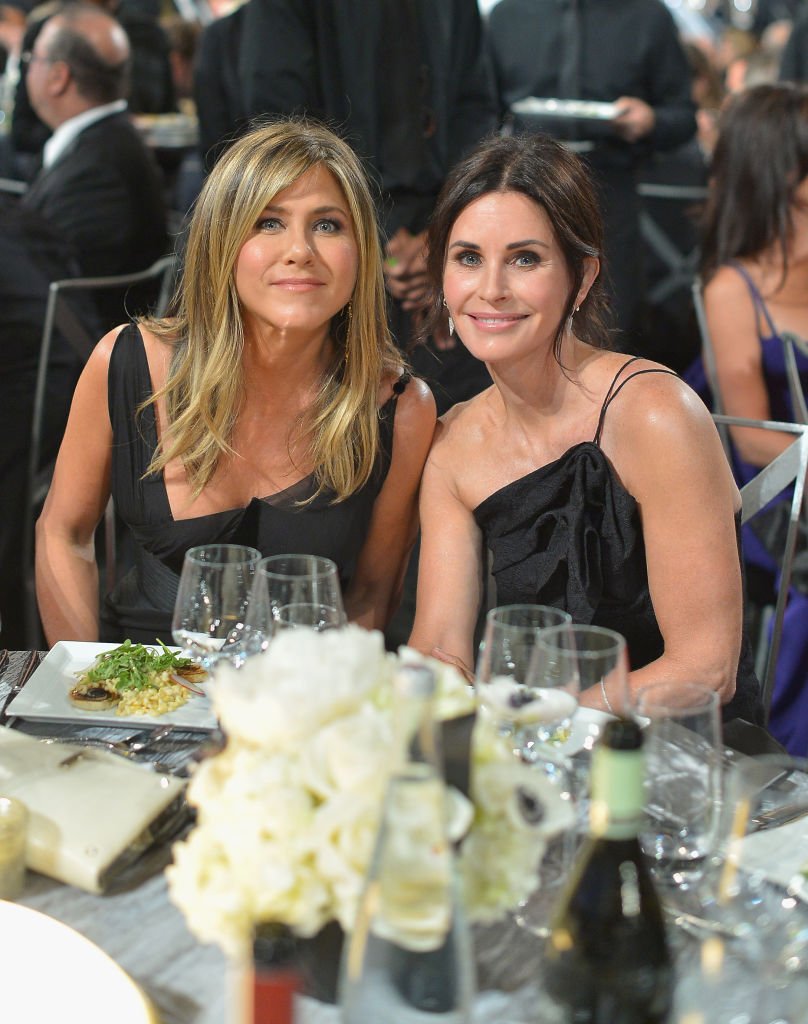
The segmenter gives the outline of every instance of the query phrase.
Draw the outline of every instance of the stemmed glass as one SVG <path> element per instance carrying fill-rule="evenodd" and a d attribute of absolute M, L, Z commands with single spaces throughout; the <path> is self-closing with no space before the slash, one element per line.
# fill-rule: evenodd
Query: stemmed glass
<path fill-rule="evenodd" d="M 625 639 L 618 633 L 601 627 L 577 624 L 564 624 L 541 630 L 537 635 L 527 675 L 529 687 L 536 692 L 554 694 L 558 717 L 544 722 L 522 754 L 549 778 L 575 809 L 575 825 L 549 842 L 541 864 L 539 890 L 516 909 L 515 920 L 520 927 L 540 937 L 546 937 L 552 905 L 573 864 L 578 842 L 578 834 L 587 810 L 588 758 L 572 756 L 591 749 L 600 733 L 600 722 L 588 722 L 580 729 L 572 722 L 578 701 L 589 695 L 600 705 L 604 686 L 614 709 L 622 711 L 628 706 L 628 677 Z"/>
<path fill-rule="evenodd" d="M 210 544 L 191 548 L 186 553 L 173 615 L 172 636 L 184 653 L 210 671 L 222 660 L 239 666 L 248 654 L 244 642 L 245 621 L 256 568 L 261 558 L 260 551 L 249 546 L 230 544 Z"/>
<path fill-rule="evenodd" d="M 638 717 L 649 720 L 645 730 L 646 788 L 646 812 L 641 834 L 643 849 L 651 859 L 655 876 L 662 885 L 684 890 L 697 887 L 718 842 L 721 806 L 722 745 L 719 697 L 715 690 L 696 684 L 661 682 L 641 689 L 637 696 Z"/>
<path fill-rule="evenodd" d="M 343 626 L 347 620 L 343 604 L 337 566 L 332 560 L 321 556 L 298 554 L 269 556 L 262 559 L 257 567 L 247 623 L 252 649 L 265 649 L 272 636 L 280 629 L 305 627 L 319 631 Z"/>
<path fill-rule="evenodd" d="M 732 987 L 739 995 L 751 1021 L 803 1021 L 808 1000 L 808 759 L 783 754 L 752 756 L 733 754 L 726 770 L 719 842 L 714 860 L 714 870 L 706 874 L 689 913 L 682 914 L 684 920 L 725 941 L 726 958 L 733 970 Z"/>
<path fill-rule="evenodd" d="M 577 701 L 577 692 L 561 684 L 557 690 L 548 679 L 547 685 L 534 684 L 532 676 L 537 640 L 542 630 L 552 627 L 565 628 L 572 618 L 560 609 L 538 605 L 511 605 L 494 608 L 488 612 L 477 663 L 475 683 L 478 700 L 501 734 L 510 738 L 516 755 L 531 761 L 533 747 L 573 714 Z"/>

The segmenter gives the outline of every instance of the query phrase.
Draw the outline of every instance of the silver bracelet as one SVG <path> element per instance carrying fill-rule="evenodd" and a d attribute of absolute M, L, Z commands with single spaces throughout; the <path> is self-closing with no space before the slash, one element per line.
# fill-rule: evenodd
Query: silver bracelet
<path fill-rule="evenodd" d="M 603 700 L 609 713 L 616 716 L 616 713 L 609 700 L 606 689 L 605 684 L 604 678 L 601 678 L 600 685 Z"/>

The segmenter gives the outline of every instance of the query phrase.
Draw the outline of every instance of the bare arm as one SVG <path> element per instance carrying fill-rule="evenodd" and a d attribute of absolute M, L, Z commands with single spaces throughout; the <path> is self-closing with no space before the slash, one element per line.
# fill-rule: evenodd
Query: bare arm
<path fill-rule="evenodd" d="M 66 430 L 59 453 L 52 483 L 36 531 L 36 586 L 40 612 L 48 644 L 60 640 L 97 641 L 99 625 L 98 604 L 98 572 L 95 559 L 94 534 L 109 497 L 112 436 L 107 403 L 107 377 L 110 355 L 119 327 L 103 338 L 90 357 L 77 385 Z"/>
<path fill-rule="evenodd" d="M 419 380 L 413 379 L 398 400 L 394 428 L 392 460 L 384 485 L 375 502 L 368 535 L 360 554 L 356 572 L 345 598 L 348 618 L 368 628 L 385 628 L 398 605 L 408 560 L 418 529 L 418 493 L 421 475 L 434 430 L 436 417 L 434 400 L 427 386 Z"/>
<path fill-rule="evenodd" d="M 742 586 L 733 514 L 741 502 L 716 431 L 705 406 L 684 384 L 667 375 L 645 376 L 629 383 L 611 408 L 602 445 L 639 507 L 644 538 L 650 594 L 664 644 L 664 652 L 657 660 L 630 674 L 631 691 L 660 680 L 700 683 L 717 690 L 725 703 L 734 693 L 742 630 Z"/>
<path fill-rule="evenodd" d="M 472 514 L 456 492 L 452 468 L 452 451 L 445 434 L 445 428 L 440 423 L 437 437 L 424 472 L 421 493 L 421 541 L 415 622 L 409 642 L 414 648 L 452 663 L 468 674 L 472 673 L 474 664 L 473 634 L 482 596 L 482 539 Z"/>
<path fill-rule="evenodd" d="M 723 405 L 727 415 L 763 420 L 771 419 L 771 408 L 762 366 L 762 349 L 758 335 L 754 304 L 744 281 L 736 271 L 728 267 L 722 267 L 706 286 L 704 296 L 708 325 L 715 354 L 717 376 Z M 793 441 L 792 435 L 757 429 L 732 427 L 732 438 L 743 460 L 760 467 L 767 465 Z"/>

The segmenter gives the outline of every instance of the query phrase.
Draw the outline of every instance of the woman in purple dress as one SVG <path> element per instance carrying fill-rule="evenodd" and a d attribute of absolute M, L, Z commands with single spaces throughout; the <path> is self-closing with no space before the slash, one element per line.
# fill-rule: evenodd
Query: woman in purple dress
<path fill-rule="evenodd" d="M 782 335 L 795 337 L 797 360 L 804 392 L 808 387 L 808 337 L 808 88 L 800 85 L 778 84 L 756 86 L 733 97 L 721 117 L 719 136 L 713 159 L 711 191 L 707 209 L 702 258 L 705 306 L 722 406 L 728 415 L 761 420 L 794 421 L 795 413 L 788 386 Z M 770 729 L 793 753 L 808 754 L 808 575 L 797 565 L 787 612 L 771 711 Z M 733 468 L 739 485 L 746 483 L 793 441 L 793 435 L 756 429 L 731 428 Z M 748 564 L 773 572 L 780 561 L 788 503 L 781 502 L 744 531 L 744 549 Z"/>

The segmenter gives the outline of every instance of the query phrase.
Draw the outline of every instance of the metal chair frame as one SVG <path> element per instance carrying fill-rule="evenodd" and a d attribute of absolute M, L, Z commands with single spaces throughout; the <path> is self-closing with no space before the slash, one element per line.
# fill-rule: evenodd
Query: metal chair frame
<path fill-rule="evenodd" d="M 762 694 L 766 721 L 768 721 L 773 692 L 777 660 L 782 636 L 783 624 L 797 543 L 799 521 L 802 513 L 806 478 L 808 471 L 808 427 L 804 424 L 764 421 L 714 414 L 713 418 L 717 425 L 726 427 L 735 426 L 777 431 L 794 435 L 794 441 L 741 489 L 742 505 L 741 521 L 744 525 L 751 520 L 782 492 L 793 485 L 787 534 L 781 561 L 772 626 L 762 683 Z"/>
<path fill-rule="evenodd" d="M 98 339 L 86 329 L 69 304 L 67 296 L 73 292 L 121 289 L 153 281 L 161 284 L 154 311 L 157 316 L 165 314 L 172 293 L 177 259 L 173 253 L 160 258 L 144 270 L 127 274 L 57 280 L 50 283 L 40 346 L 31 425 L 26 494 L 26 514 L 23 537 L 24 566 L 33 567 L 34 537 L 34 517 L 49 488 L 53 467 L 40 468 L 47 379 L 55 330 L 60 331 L 84 364 L 92 351 Z M 110 497 L 104 516 L 106 584 L 110 587 L 115 581 L 116 566 L 114 506 Z M 41 639 L 33 571 L 26 578 L 26 629 L 30 648 L 36 649 Z"/>
<path fill-rule="evenodd" d="M 647 301 L 654 303 L 663 302 L 680 289 L 687 289 L 697 272 L 700 250 L 697 245 L 686 253 L 682 251 L 657 222 L 647 208 L 640 207 L 640 229 L 643 240 L 669 270 L 666 276 L 649 290 L 646 296 Z M 637 192 L 641 199 L 660 199 L 680 204 L 702 202 L 707 198 L 708 190 L 700 186 L 668 185 L 642 182 L 637 185 Z"/>

